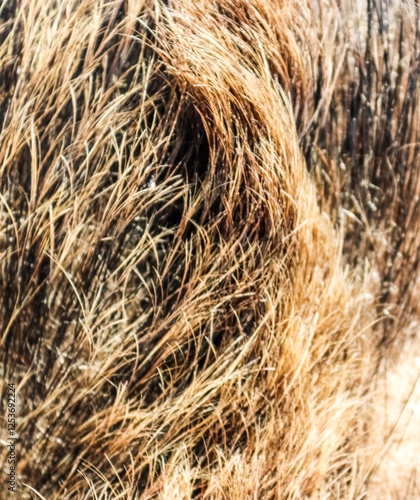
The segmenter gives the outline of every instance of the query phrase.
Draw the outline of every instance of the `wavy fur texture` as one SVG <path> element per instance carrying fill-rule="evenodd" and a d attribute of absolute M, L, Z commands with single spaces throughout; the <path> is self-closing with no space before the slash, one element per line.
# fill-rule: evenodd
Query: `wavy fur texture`
<path fill-rule="evenodd" d="M 19 498 L 142 499 L 363 498 L 375 464 L 373 406 L 376 376 L 383 360 L 397 355 L 403 342 L 405 325 L 416 317 L 415 289 L 419 266 L 420 14 L 417 2 L 374 0 L 196 0 L 1 0 L 0 5 L 0 301 L 1 413 L 5 416 L 7 383 L 17 384 L 17 494 Z M 0 459 L 6 471 L 7 448 L 1 446 Z M 2 498 L 9 492 L 3 478 L 0 487 Z"/>

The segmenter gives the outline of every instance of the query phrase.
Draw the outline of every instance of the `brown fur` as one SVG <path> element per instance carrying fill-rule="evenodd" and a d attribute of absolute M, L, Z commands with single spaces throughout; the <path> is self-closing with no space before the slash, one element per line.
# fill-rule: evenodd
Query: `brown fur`
<path fill-rule="evenodd" d="M 380 1 L 368 3 L 374 15 L 366 14 L 366 2 L 321 2 L 215 0 L 189 1 L 20 0 L 2 4 L 0 36 L 0 284 L 2 381 L 17 383 L 18 454 L 18 489 L 21 499 L 41 494 L 46 498 L 328 498 L 362 498 L 374 464 L 371 413 L 374 376 L 387 347 L 397 345 L 404 322 L 412 316 L 412 293 L 419 262 L 419 135 L 418 70 L 419 16 L 414 2 L 401 3 L 384 13 Z M 402 27 L 409 41 L 401 48 L 388 37 Z M 391 17 L 387 39 L 380 29 L 384 16 Z"/>

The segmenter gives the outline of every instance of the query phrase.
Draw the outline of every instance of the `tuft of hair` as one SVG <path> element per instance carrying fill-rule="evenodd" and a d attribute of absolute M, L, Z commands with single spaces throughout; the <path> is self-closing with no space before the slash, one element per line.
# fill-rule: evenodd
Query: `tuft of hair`
<path fill-rule="evenodd" d="M 16 487 L 20 498 L 134 499 L 363 498 L 376 462 L 373 404 L 381 362 L 399 354 L 407 325 L 419 316 L 415 295 L 420 259 L 420 13 L 417 1 L 347 0 L 0 0 L 0 411 L 7 429 L 7 384 L 16 385 Z M 0 447 L 0 462 L 7 473 L 8 447 Z M 9 491 L 4 476 L 0 482 L 0 496 Z"/>

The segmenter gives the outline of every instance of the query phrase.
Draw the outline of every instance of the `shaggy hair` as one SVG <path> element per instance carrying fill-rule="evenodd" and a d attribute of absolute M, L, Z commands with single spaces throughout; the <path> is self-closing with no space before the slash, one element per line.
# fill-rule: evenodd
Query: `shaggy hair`
<path fill-rule="evenodd" d="M 19 498 L 141 499 L 362 498 L 375 465 L 375 448 L 372 444 L 372 400 L 380 362 L 400 349 L 405 324 L 416 314 L 413 292 L 419 267 L 420 173 L 420 12 L 416 1 L 351 0 L 0 0 L 0 301 L 1 415 L 6 415 L 8 382 L 16 384 L 17 460 L 17 494 Z M 6 475 L 7 448 L 1 446 L 0 459 Z M 4 476 L 0 484 L 2 499 L 8 493 Z"/>

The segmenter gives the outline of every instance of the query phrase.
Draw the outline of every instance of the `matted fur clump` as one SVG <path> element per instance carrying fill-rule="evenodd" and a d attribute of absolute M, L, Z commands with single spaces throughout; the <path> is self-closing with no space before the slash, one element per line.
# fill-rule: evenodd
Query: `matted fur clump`
<path fill-rule="evenodd" d="M 404 323 L 415 315 L 413 293 L 419 261 L 419 73 L 420 28 L 417 2 L 298 0 L 4 0 L 0 2 L 0 302 L 2 416 L 7 414 L 7 383 L 16 385 L 16 494 L 18 498 L 264 499 L 275 498 L 362 498 L 375 462 L 371 441 L 374 380 L 381 360 L 401 345 Z M 0 496 L 11 494 L 5 431 L 0 455 L 3 466 Z"/>

